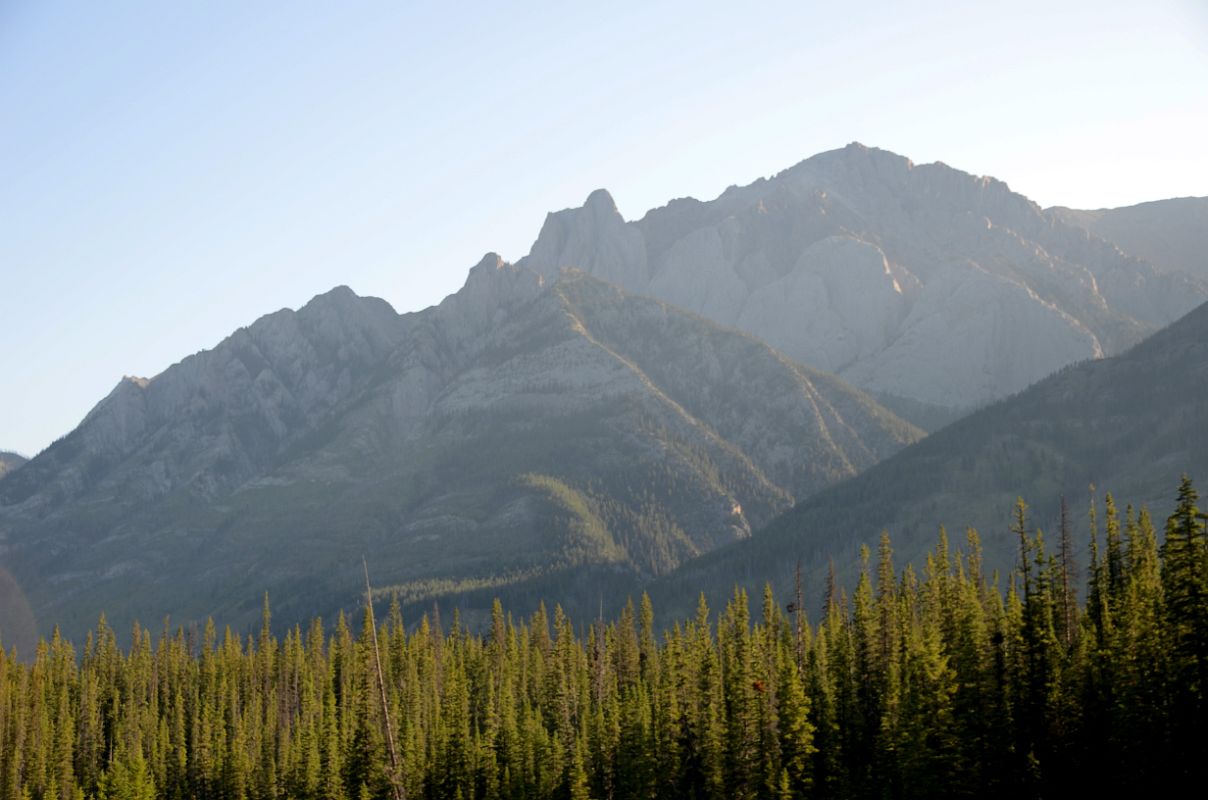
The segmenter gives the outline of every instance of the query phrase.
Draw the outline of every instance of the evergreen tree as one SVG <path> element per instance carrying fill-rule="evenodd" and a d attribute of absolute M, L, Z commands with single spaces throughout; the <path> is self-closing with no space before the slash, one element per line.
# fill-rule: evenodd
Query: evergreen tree
<path fill-rule="evenodd" d="M 411 798 L 714 798 L 1022 795 L 1173 790 L 1176 782 L 1202 781 L 1208 737 L 1203 697 L 1208 615 L 1208 535 L 1191 481 L 1184 480 L 1161 547 L 1148 510 L 1119 512 L 1105 496 L 1103 550 L 1098 547 L 1094 509 L 1086 611 L 1073 607 L 1067 521 L 1056 556 L 1047 554 L 1042 532 L 1030 530 L 1022 501 L 1011 520 L 1020 562 L 1005 591 L 983 575 L 981 545 L 974 530 L 954 555 L 942 530 L 918 577 L 912 564 L 897 572 L 888 536 L 881 539 L 874 569 L 868 549 L 852 599 L 833 580 L 827 586 L 825 613 L 815 627 L 804 620 L 796 591 L 787 616 L 768 586 L 754 621 L 741 587 L 715 620 L 702 596 L 695 619 L 670 627 L 658 640 L 649 597 L 579 631 L 559 608 L 516 624 L 497 603 L 480 636 L 455 617 L 448 632 L 426 615 L 409 635 L 396 602 L 381 627 L 366 613 L 356 636 L 342 617 L 328 638 L 320 622 L 274 636 L 267 601 L 259 632 L 243 638 L 207 622 L 202 633 L 134 628 L 126 651 L 103 619 L 79 652 L 56 633 L 24 662 L 0 650 L 0 800 L 150 797 L 230 799 L 388 797 L 391 793 L 382 715 L 387 707 L 397 735 L 403 789 Z M 378 649 L 388 703 L 375 702 Z"/>
<path fill-rule="evenodd" d="M 1208 738 L 1204 734 L 1206 712 L 1205 694 L 1208 689 L 1208 546 L 1204 518 L 1197 506 L 1198 495 L 1189 477 L 1184 476 L 1179 487 L 1176 510 L 1167 520 L 1165 542 L 1162 548 L 1162 576 L 1166 634 L 1169 645 L 1169 680 L 1172 688 L 1171 737 L 1171 758 L 1174 769 L 1183 775 L 1199 779 L 1208 773 Z"/>
<path fill-rule="evenodd" d="M 102 773 L 98 791 L 98 800 L 155 800 L 156 796 L 155 782 L 141 753 L 136 752 L 132 755 L 120 757 L 109 769 Z"/>

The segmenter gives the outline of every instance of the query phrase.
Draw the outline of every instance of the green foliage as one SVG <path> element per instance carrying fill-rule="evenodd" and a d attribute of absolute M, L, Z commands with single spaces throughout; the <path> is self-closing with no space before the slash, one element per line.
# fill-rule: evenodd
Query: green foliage
<path fill-rule="evenodd" d="M 1066 606 L 1069 562 L 1049 553 L 1021 500 L 1011 523 L 1019 545 L 1019 567 L 1002 589 L 984 579 L 977 535 L 952 552 L 943 530 L 921 573 L 894 570 L 892 542 L 884 535 L 875 557 L 866 549 L 863 572 L 851 598 L 832 586 L 824 616 L 817 625 L 785 612 L 768 586 L 756 616 L 742 588 L 716 616 L 701 597 L 695 618 L 656 637 L 649 597 L 624 609 L 617 620 L 577 629 L 559 607 L 518 623 L 496 602 L 481 635 L 427 615 L 408 631 L 396 601 L 376 633 L 401 774 L 390 770 L 369 617 L 363 615 L 357 635 L 343 616 L 328 635 L 318 621 L 275 638 L 266 600 L 260 632 L 245 639 L 207 626 L 200 636 L 165 630 L 158 641 L 137 625 L 124 652 L 103 617 L 78 654 L 62 636 L 41 643 L 28 664 L 0 654 L 0 800 L 203 798 L 389 798 L 397 787 L 408 798 L 614 798 L 725 798 L 1043 796 L 1087 791 L 1170 791 L 1177 782 L 1203 781 L 1205 643 L 1208 620 L 1208 542 L 1194 487 L 1185 479 L 1161 549 L 1148 512 L 1120 514 L 1107 500 L 1105 553 L 1094 555 L 1088 577 L 1097 607 Z"/>
<path fill-rule="evenodd" d="M 98 782 L 97 793 L 98 800 L 155 800 L 157 796 L 154 779 L 141 753 L 137 752 L 128 759 L 124 758 L 116 761 L 109 770 L 103 771 Z"/>

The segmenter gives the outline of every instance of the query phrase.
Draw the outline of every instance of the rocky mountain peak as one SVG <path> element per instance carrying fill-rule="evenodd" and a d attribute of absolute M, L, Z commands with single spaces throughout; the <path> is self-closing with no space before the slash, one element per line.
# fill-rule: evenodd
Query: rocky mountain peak
<path fill-rule="evenodd" d="M 464 287 L 445 301 L 471 296 L 487 302 L 493 301 L 501 305 L 509 305 L 518 300 L 528 300 L 539 292 L 543 282 L 542 276 L 521 266 L 509 263 L 496 253 L 490 251 L 469 271 Z"/>
<path fill-rule="evenodd" d="M 604 191 L 593 192 L 583 207 L 550 214 L 530 252 L 519 264 L 551 278 L 570 266 L 636 293 L 648 295 L 766 338 L 790 356 L 822 369 L 834 370 L 868 390 L 952 409 L 968 408 L 1017 391 L 1066 363 L 1120 350 L 1208 297 L 1208 283 L 1161 275 L 1113 247 L 1047 215 L 1037 205 L 996 179 L 973 175 L 939 162 L 919 165 L 896 153 L 856 143 L 811 157 L 771 178 L 728 189 L 713 201 L 676 200 L 627 224 Z"/>
<path fill-rule="evenodd" d="M 278 317 L 283 321 L 299 321 L 317 324 L 334 324 L 337 319 L 342 320 L 338 326 L 346 335 L 356 330 L 389 328 L 397 323 L 398 315 L 387 301 L 374 297 L 361 297 L 346 285 L 341 285 L 314 297 L 295 312 L 285 309 L 275 314 L 271 314 L 254 323 L 253 327 Z M 329 335 L 340 335 L 334 330 L 330 330 Z M 387 334 L 383 329 L 380 333 Z"/>
<path fill-rule="evenodd" d="M 447 297 L 439 306 L 439 318 L 448 337 L 455 342 L 469 342 L 499 324 L 511 309 L 530 301 L 542 292 L 545 281 L 544 277 L 531 269 L 509 263 L 496 253 L 490 251 L 470 270 L 465 283 L 459 291 Z"/>
<path fill-rule="evenodd" d="M 342 284 L 336 286 L 325 292 L 317 295 L 309 301 L 306 305 L 324 305 L 330 303 L 354 303 L 359 297 L 349 286 Z"/>
<path fill-rule="evenodd" d="M 896 183 L 906 180 L 915 165 L 910 159 L 887 150 L 868 146 L 858 142 L 852 142 L 844 147 L 816 154 L 777 175 L 773 180 L 810 175 L 837 180 L 852 180 L 858 176 L 859 180 Z"/>
<path fill-rule="evenodd" d="M 190 355 L 151 379 L 125 376 L 63 441 L 40 455 L 16 482 L 7 481 L 0 503 L 21 504 L 34 495 L 43 476 L 56 486 L 61 502 L 91 491 L 107 491 L 120 502 L 139 503 L 182 489 L 209 497 L 236 487 L 376 379 L 388 355 L 397 347 L 405 330 L 401 319 L 383 299 L 359 297 L 344 285 L 314 298 L 297 311 L 282 309 L 239 329 L 211 349 Z M 134 453 L 154 466 L 101 488 L 97 482 Z M 35 501 L 38 508 L 53 509 L 54 504 L 42 503 L 53 494 L 44 491 Z"/>
<path fill-rule="evenodd" d="M 641 232 L 621 216 L 612 197 L 606 190 L 598 189 L 590 193 L 583 207 L 550 213 L 528 255 L 517 263 L 547 278 L 555 278 L 563 267 L 579 268 L 597 277 L 631 290 L 642 289 L 650 279 L 646 269 L 646 251 Z"/>
<path fill-rule="evenodd" d="M 599 188 L 589 194 L 584 204 L 584 208 L 588 210 L 595 216 L 604 218 L 621 216 L 614 199 L 610 193 L 604 188 Z"/>
<path fill-rule="evenodd" d="M 480 271 L 486 271 L 497 270 L 505 267 L 507 263 L 499 254 L 492 251 L 486 253 L 474 267 L 472 267 L 469 274 L 472 275 Z"/>

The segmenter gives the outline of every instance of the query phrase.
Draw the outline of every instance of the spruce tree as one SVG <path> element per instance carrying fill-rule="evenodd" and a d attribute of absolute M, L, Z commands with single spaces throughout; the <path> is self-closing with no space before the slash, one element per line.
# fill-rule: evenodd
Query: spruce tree
<path fill-rule="evenodd" d="M 1189 477 L 1183 476 L 1179 489 L 1176 510 L 1167 520 L 1165 542 L 1162 548 L 1162 575 L 1166 631 L 1169 644 L 1169 676 L 1171 688 L 1171 760 L 1176 772 L 1188 777 L 1202 778 L 1208 771 L 1208 725 L 1205 721 L 1208 706 L 1205 702 L 1205 694 L 1208 689 L 1208 537 L 1205 533 L 1205 522 L 1197 506 L 1198 495 Z"/>

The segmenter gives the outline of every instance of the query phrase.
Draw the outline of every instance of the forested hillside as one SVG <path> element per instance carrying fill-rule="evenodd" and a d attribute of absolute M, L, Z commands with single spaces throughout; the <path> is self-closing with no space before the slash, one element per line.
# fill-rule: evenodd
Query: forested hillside
<path fill-rule="evenodd" d="M 447 628 L 437 613 L 408 628 L 395 603 L 380 628 L 366 612 L 356 636 L 342 615 L 330 632 L 319 621 L 274 637 L 266 598 L 262 630 L 246 639 L 212 627 L 153 634 L 136 626 L 128 653 L 103 620 L 78 650 L 59 636 L 39 646 L 31 665 L 0 655 L 0 799 L 57 798 L 651 798 L 1032 796 L 1162 791 L 1205 778 L 1208 731 L 1208 540 L 1193 485 L 1184 479 L 1162 543 L 1148 512 L 1120 511 L 1109 496 L 1092 523 L 1085 605 L 1075 603 L 1072 524 L 1054 547 L 1033 531 L 1021 500 L 1012 525 L 1019 546 L 1015 573 L 1005 582 L 988 579 L 975 532 L 954 549 L 942 534 L 921 570 L 896 571 L 888 536 L 865 564 L 853 592 L 828 586 L 822 619 L 806 620 L 799 595 L 786 606 L 767 589 L 754 622 L 742 591 L 716 616 L 702 601 L 694 618 L 659 634 L 647 597 L 613 622 L 570 620 L 558 608 L 518 622 L 497 605 L 485 634 L 468 631 L 455 614 Z"/>

